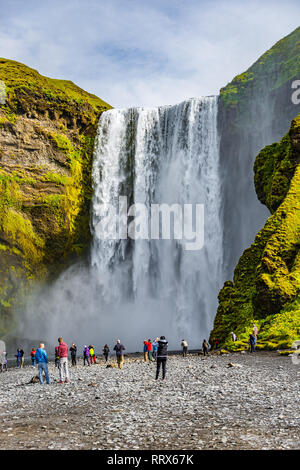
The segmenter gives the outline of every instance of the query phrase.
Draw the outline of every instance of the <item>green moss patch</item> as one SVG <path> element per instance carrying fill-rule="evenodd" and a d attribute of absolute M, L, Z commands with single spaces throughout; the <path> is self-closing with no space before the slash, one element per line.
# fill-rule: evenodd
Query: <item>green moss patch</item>
<path fill-rule="evenodd" d="M 264 92 L 265 88 L 266 74 L 268 78 L 267 88 L 269 93 L 279 88 L 288 81 L 295 79 L 299 79 L 300 73 L 300 29 L 299 27 L 289 35 L 276 43 L 273 47 L 264 54 L 245 72 L 235 77 L 227 86 L 222 88 L 220 92 L 220 98 L 224 105 L 228 107 L 234 107 L 239 106 L 244 99 L 256 93 Z"/>
<path fill-rule="evenodd" d="M 235 269 L 233 282 L 227 281 L 219 294 L 219 305 L 210 339 L 211 343 L 216 339 L 231 350 L 237 350 L 246 346 L 254 322 L 260 328 L 258 348 L 271 350 L 290 347 L 293 341 L 300 338 L 300 310 L 299 306 L 300 284 L 300 181 L 300 130 L 298 117 L 292 124 L 289 132 L 280 143 L 266 147 L 258 156 L 255 163 L 255 173 L 256 185 L 260 198 L 273 212 L 262 229 L 257 235 L 251 247 L 244 251 Z M 231 331 L 236 332 L 239 342 L 233 343 L 231 339 Z M 281 185 L 282 177 L 286 183 Z"/>
<path fill-rule="evenodd" d="M 49 280 L 54 278 L 74 260 L 85 255 L 90 243 L 89 212 L 92 189 L 91 173 L 93 149 L 99 118 L 102 112 L 112 107 L 96 96 L 86 92 L 69 81 L 52 79 L 41 75 L 36 71 L 20 63 L 0 58 L 0 79 L 6 84 L 6 103 L 0 106 L 0 131 L 11 132 L 14 139 L 17 134 L 15 130 L 19 125 L 29 129 L 29 140 L 33 134 L 42 140 L 44 147 L 49 148 L 49 157 L 43 155 L 46 164 L 39 166 L 27 159 L 25 164 L 7 162 L 0 170 L 0 325 L 0 332 L 4 332 L 12 322 L 13 311 L 26 295 L 36 280 Z M 3 156 L 4 149 L 0 148 L 0 155 Z"/>

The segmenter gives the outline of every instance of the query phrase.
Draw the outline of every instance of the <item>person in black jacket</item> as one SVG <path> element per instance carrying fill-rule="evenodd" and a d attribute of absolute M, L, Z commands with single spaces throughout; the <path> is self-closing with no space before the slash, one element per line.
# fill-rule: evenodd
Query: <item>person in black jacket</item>
<path fill-rule="evenodd" d="M 76 343 L 72 343 L 72 346 L 70 348 L 72 364 L 72 366 L 76 366 L 77 362 L 76 360 L 77 348 L 75 344 Z"/>
<path fill-rule="evenodd" d="M 255 350 L 255 338 L 253 334 L 251 334 L 249 335 L 250 349 L 250 353 L 254 352 Z"/>
<path fill-rule="evenodd" d="M 165 336 L 161 336 L 159 341 L 158 342 L 157 360 L 156 379 L 157 380 L 159 376 L 160 368 L 162 365 L 162 378 L 164 381 L 166 373 L 167 352 L 168 345 L 168 341 L 166 341 Z"/>
<path fill-rule="evenodd" d="M 106 344 L 103 349 L 103 354 L 105 358 L 106 363 L 108 360 L 108 358 L 110 350 L 108 345 Z"/>
<path fill-rule="evenodd" d="M 208 357 L 208 352 L 209 346 L 205 338 L 203 341 L 202 348 L 204 356 L 206 356 L 207 355 Z"/>
<path fill-rule="evenodd" d="M 125 348 L 121 343 L 119 339 L 118 339 L 116 344 L 114 347 L 115 352 L 116 350 L 116 355 L 118 367 L 119 369 L 123 369 L 122 368 L 124 361 L 124 355 L 123 350 L 124 352 Z"/>

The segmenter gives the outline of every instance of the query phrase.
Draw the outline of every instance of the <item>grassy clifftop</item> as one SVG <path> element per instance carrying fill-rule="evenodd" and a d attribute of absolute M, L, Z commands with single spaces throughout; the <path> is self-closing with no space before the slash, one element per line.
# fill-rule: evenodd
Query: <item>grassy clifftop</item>
<path fill-rule="evenodd" d="M 86 92 L 69 81 L 52 79 L 41 75 L 36 71 L 20 63 L 5 59 L 0 59 L 0 79 L 5 85 L 6 92 L 5 101 L 0 107 L 0 313 L 1 325 L 0 332 L 4 333 L 12 321 L 11 315 L 23 294 L 25 295 L 33 281 L 47 279 L 57 275 L 71 260 L 82 256 L 90 242 L 89 219 L 89 208 L 92 191 L 91 186 L 91 170 L 93 149 L 99 115 L 111 106 L 95 96 Z"/>
<path fill-rule="evenodd" d="M 0 57 L 0 79 L 6 84 L 7 96 L 6 105 L 0 107 L 9 115 L 13 113 L 21 114 L 37 112 L 41 114 L 45 113 L 54 117 L 64 118 L 69 123 L 70 127 L 74 127 L 74 118 L 78 118 L 77 126 L 84 130 L 89 126 L 94 124 L 98 119 L 101 112 L 112 107 L 98 97 L 83 90 L 70 81 L 49 78 L 41 75 L 35 70 L 21 63 L 6 59 Z"/>
<path fill-rule="evenodd" d="M 300 339 L 300 176 L 300 114 L 292 123 L 289 132 L 280 142 L 266 147 L 258 155 L 254 164 L 256 190 L 261 201 L 268 206 L 272 214 L 257 235 L 253 244 L 242 255 L 235 269 L 233 282 L 227 281 L 219 294 L 219 305 L 210 340 L 219 339 L 222 344 L 232 349 L 244 348 L 254 321 L 260 328 L 259 347 L 270 349 L 281 347 L 289 347 L 295 339 Z M 231 340 L 230 331 L 236 332 L 239 341 L 234 344 Z"/>

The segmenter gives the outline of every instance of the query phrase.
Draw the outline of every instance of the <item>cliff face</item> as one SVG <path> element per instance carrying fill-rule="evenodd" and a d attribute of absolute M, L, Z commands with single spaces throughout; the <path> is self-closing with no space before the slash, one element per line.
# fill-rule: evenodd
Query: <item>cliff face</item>
<path fill-rule="evenodd" d="M 260 328 L 258 347 L 270 349 L 290 346 L 295 339 L 300 338 L 300 173 L 300 114 L 292 123 L 289 131 L 280 142 L 266 147 L 258 155 L 254 165 L 256 189 L 259 200 L 267 206 L 272 214 L 257 235 L 251 247 L 245 250 L 234 271 L 234 280 L 226 282 L 219 294 L 219 305 L 211 337 L 211 341 L 217 338 L 225 345 L 232 349 L 245 348 L 254 321 Z M 236 331 L 239 341 L 233 344 L 230 335 L 231 331 Z"/>
<path fill-rule="evenodd" d="M 28 290 L 33 280 L 50 279 L 61 271 L 71 261 L 83 255 L 90 242 L 89 217 L 89 206 L 91 195 L 91 170 L 93 146 L 99 115 L 111 106 L 76 86 L 72 82 L 44 77 L 34 70 L 22 64 L 4 59 L 0 59 L 0 77 L 6 88 L 6 98 L 4 104 L 0 105 L 0 314 L 1 322 L 0 333 L 4 333 L 12 322 L 11 313 Z"/>
<path fill-rule="evenodd" d="M 224 251 L 224 279 L 232 278 L 234 267 L 244 249 L 252 243 L 257 232 L 264 224 L 269 214 L 265 206 L 259 203 L 255 191 L 253 180 L 253 165 L 257 154 L 263 147 L 279 140 L 288 130 L 292 119 L 300 113 L 300 105 L 294 105 L 291 99 L 293 90 L 291 86 L 293 81 L 300 78 L 300 28 L 297 28 L 294 32 L 277 43 L 251 66 L 246 72 L 239 75 L 230 83 L 220 90 L 218 122 L 218 126 L 220 137 L 220 148 L 221 174 L 224 198 L 223 203 Z"/>

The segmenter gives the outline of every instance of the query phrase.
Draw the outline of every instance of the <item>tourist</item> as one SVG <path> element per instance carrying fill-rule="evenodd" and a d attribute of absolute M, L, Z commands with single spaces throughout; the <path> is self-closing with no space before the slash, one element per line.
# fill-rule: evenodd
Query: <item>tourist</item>
<path fill-rule="evenodd" d="M 121 343 L 119 339 L 118 338 L 116 345 L 115 344 L 114 349 L 116 352 L 116 356 L 119 370 L 120 368 L 121 370 L 124 362 L 124 357 L 123 352 L 125 349 L 125 348 Z"/>
<path fill-rule="evenodd" d="M 147 346 L 147 352 L 149 361 L 152 362 L 152 346 L 151 339 L 148 339 Z"/>
<path fill-rule="evenodd" d="M 43 385 L 43 374 L 42 376 L 43 371 L 44 371 L 46 382 L 46 384 L 50 384 L 50 382 L 48 370 L 48 357 L 43 343 L 41 343 L 39 347 L 36 351 L 35 358 L 38 365 L 40 383 Z"/>
<path fill-rule="evenodd" d="M 6 372 L 7 370 L 7 354 L 4 350 L 1 354 L 0 360 L 1 362 L 1 372 L 3 372 L 5 368 Z"/>
<path fill-rule="evenodd" d="M 90 363 L 92 366 L 93 362 L 93 360 L 96 365 L 96 360 L 95 353 L 93 345 L 90 345 L 89 347 Z"/>
<path fill-rule="evenodd" d="M 187 356 L 188 345 L 187 341 L 186 341 L 183 339 L 181 344 L 182 348 L 182 356 L 185 357 Z"/>
<path fill-rule="evenodd" d="M 17 348 L 17 354 L 15 355 L 17 364 L 17 368 L 20 368 L 21 366 L 21 349 L 19 348 Z"/>
<path fill-rule="evenodd" d="M 60 384 L 69 382 L 68 360 L 68 348 L 67 344 L 63 341 L 62 337 L 59 337 L 58 340 L 59 344 L 58 348 L 59 364 L 59 377 L 60 379 L 58 383 Z"/>
<path fill-rule="evenodd" d="M 143 351 L 144 355 L 144 361 L 147 362 L 148 360 L 148 347 L 147 340 L 144 340 L 144 347 Z"/>
<path fill-rule="evenodd" d="M 166 371 L 167 353 L 168 343 L 165 338 L 165 336 L 161 336 L 158 342 L 157 363 L 156 376 L 156 380 L 157 380 L 159 376 L 160 368 L 162 365 L 162 377 L 163 381 L 165 379 Z"/>
<path fill-rule="evenodd" d="M 108 345 L 106 344 L 103 349 L 103 353 L 106 363 L 108 360 L 108 358 L 110 350 Z"/>
<path fill-rule="evenodd" d="M 235 333 L 232 331 L 231 333 L 232 337 L 232 341 L 234 342 L 237 341 L 237 337 Z"/>
<path fill-rule="evenodd" d="M 88 365 L 89 366 L 90 366 L 90 362 L 89 359 L 90 355 L 90 351 L 89 347 L 85 345 L 84 347 L 83 354 L 83 364 L 84 366 L 86 361 Z"/>
<path fill-rule="evenodd" d="M 255 338 L 257 338 L 258 333 L 258 329 L 256 325 L 257 324 L 253 324 L 253 331 L 252 333 Z"/>
<path fill-rule="evenodd" d="M 55 348 L 55 367 L 59 367 L 59 355 L 58 351 L 59 347 L 57 345 Z"/>
<path fill-rule="evenodd" d="M 255 350 L 255 339 L 256 339 L 254 335 L 252 334 L 250 334 L 249 337 L 250 349 L 250 353 L 254 352 Z"/>
<path fill-rule="evenodd" d="M 71 347 L 70 348 L 71 356 L 72 366 L 76 366 L 77 362 L 76 361 L 77 348 L 75 344 L 76 343 L 72 343 Z"/>
<path fill-rule="evenodd" d="M 35 354 L 36 356 L 36 351 L 34 347 L 33 347 L 31 352 L 30 354 L 32 363 L 32 367 L 35 368 L 36 361 Z"/>
<path fill-rule="evenodd" d="M 23 349 L 20 349 L 21 356 L 20 361 L 20 367 L 24 368 L 22 367 L 24 367 L 25 359 L 25 354 Z"/>
<path fill-rule="evenodd" d="M 204 356 L 208 355 L 208 352 L 209 346 L 205 338 L 202 345 L 202 348 Z"/>
<path fill-rule="evenodd" d="M 158 344 L 159 338 L 156 338 L 156 339 L 152 341 L 153 353 L 153 358 L 156 362 L 157 358 Z"/>

